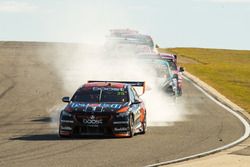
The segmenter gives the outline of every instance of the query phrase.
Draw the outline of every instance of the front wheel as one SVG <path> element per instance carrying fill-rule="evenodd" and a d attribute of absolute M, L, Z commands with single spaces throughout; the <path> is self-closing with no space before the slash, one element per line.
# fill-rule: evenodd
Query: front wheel
<path fill-rule="evenodd" d="M 141 134 L 145 134 L 147 130 L 147 122 L 146 117 L 146 113 L 145 111 L 144 121 L 143 119 L 142 126 L 142 130 Z"/>
<path fill-rule="evenodd" d="M 182 88 L 180 86 L 178 89 L 178 96 L 181 96 L 182 94 Z"/>
<path fill-rule="evenodd" d="M 129 120 L 129 137 L 133 137 L 134 135 L 134 122 L 133 117 L 134 116 L 130 115 Z"/>

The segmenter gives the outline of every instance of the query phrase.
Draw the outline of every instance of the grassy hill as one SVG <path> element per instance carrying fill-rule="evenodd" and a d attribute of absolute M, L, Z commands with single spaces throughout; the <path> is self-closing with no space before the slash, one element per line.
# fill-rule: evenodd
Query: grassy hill
<path fill-rule="evenodd" d="M 162 48 L 158 50 L 161 52 L 169 52 L 177 54 L 179 63 L 180 66 L 184 66 L 186 70 L 196 76 L 216 89 L 232 101 L 240 106 L 250 113 L 250 51 L 242 50 L 228 50 L 220 49 L 186 48 Z"/>

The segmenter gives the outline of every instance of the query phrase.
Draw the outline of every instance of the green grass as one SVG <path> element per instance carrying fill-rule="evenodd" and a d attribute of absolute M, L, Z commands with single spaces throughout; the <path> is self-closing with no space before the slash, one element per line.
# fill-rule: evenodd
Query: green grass
<path fill-rule="evenodd" d="M 238 50 L 209 49 L 195 48 L 168 48 L 166 49 L 159 49 L 160 52 L 169 52 L 177 54 L 179 63 L 180 66 L 184 66 L 186 70 L 196 76 L 216 89 L 221 93 L 232 101 L 240 106 L 250 113 L 250 51 Z"/>

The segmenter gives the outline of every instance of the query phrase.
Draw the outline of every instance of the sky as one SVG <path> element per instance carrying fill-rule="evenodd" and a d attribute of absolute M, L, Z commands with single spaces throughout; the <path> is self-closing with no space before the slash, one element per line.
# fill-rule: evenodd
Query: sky
<path fill-rule="evenodd" d="M 69 42 L 99 44 L 103 44 L 109 29 L 120 28 L 126 28 L 135 29 L 142 33 L 151 35 L 154 41 L 161 47 L 191 47 L 214 48 L 239 49 L 250 50 L 250 0 L 0 0 L 0 41 L 37 41 L 60 42 Z"/>

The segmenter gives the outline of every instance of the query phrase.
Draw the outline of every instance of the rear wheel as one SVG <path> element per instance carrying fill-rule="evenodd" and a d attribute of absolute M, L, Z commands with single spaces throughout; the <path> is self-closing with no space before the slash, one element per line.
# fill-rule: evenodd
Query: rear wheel
<path fill-rule="evenodd" d="M 134 135 L 134 122 L 132 114 L 131 114 L 129 118 L 129 137 L 133 137 Z"/>

